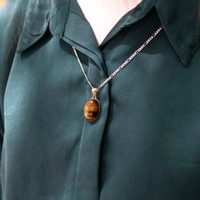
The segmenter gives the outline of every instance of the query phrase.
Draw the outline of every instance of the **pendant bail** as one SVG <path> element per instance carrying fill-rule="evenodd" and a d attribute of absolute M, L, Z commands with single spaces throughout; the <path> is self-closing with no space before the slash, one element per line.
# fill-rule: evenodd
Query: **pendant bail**
<path fill-rule="evenodd" d="M 98 90 L 99 92 L 98 88 L 92 88 L 92 92 L 93 98 L 96 98 L 97 96 Z"/>

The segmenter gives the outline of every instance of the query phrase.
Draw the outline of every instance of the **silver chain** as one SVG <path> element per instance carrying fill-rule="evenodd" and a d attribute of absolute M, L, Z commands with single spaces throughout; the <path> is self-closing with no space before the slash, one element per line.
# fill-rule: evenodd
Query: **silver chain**
<path fill-rule="evenodd" d="M 161 27 L 159 27 L 155 33 L 140 47 L 122 64 L 106 79 L 105 78 L 105 82 L 104 80 L 97 89 L 99 89 L 105 85 L 107 83 L 117 74 L 134 58 L 151 42 L 158 34 L 163 28 Z M 94 88 L 89 80 L 89 79 L 86 74 L 84 69 L 77 52 L 75 48 L 75 47 L 72 46 L 74 52 L 79 64 L 86 79 L 91 88 Z"/>

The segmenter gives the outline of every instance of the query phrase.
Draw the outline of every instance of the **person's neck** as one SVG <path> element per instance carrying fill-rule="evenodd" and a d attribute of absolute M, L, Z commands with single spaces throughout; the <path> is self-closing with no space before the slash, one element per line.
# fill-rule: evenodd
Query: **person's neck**
<path fill-rule="evenodd" d="M 7 0 L 0 0 L 0 8 L 5 4 Z"/>
<path fill-rule="evenodd" d="M 106 36 L 108 33 L 122 16 L 130 10 L 138 5 L 141 1 L 142 0 L 77 0 L 86 18 L 90 24 L 93 30 L 96 37 L 98 43 L 100 44 Z"/>

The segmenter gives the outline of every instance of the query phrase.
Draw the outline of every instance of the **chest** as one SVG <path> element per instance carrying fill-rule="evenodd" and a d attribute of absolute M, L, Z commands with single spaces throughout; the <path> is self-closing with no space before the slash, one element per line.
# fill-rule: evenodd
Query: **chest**
<path fill-rule="evenodd" d="M 123 15 L 132 9 L 138 4 L 142 1 L 140 0 L 94 0 L 78 0 L 78 2 L 86 18 L 90 24 L 92 28 L 98 43 L 99 44 L 100 44 L 109 32 L 119 20 Z"/>

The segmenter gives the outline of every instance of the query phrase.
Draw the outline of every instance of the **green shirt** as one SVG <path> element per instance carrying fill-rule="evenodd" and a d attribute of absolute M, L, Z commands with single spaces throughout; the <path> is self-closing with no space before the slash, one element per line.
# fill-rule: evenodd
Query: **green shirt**
<path fill-rule="evenodd" d="M 135 8 L 123 16 L 99 47 L 97 43 L 92 30 L 75 0 L 9 0 L 0 10 L 0 132 L 2 136 L 2 157 L 1 168 L 2 196 L 4 200 L 200 200 L 200 67 L 199 32 L 197 20 L 198 9 L 197 0 L 186 1 L 172 0 L 144 0 Z M 161 25 L 164 29 L 117 75 L 99 91 L 98 98 L 101 105 L 101 113 L 96 121 L 90 122 L 85 119 L 83 113 L 84 104 L 91 96 L 91 89 L 86 80 L 72 49 L 72 45 L 76 48 L 82 64 L 93 86 L 97 87 L 146 41 Z"/>

